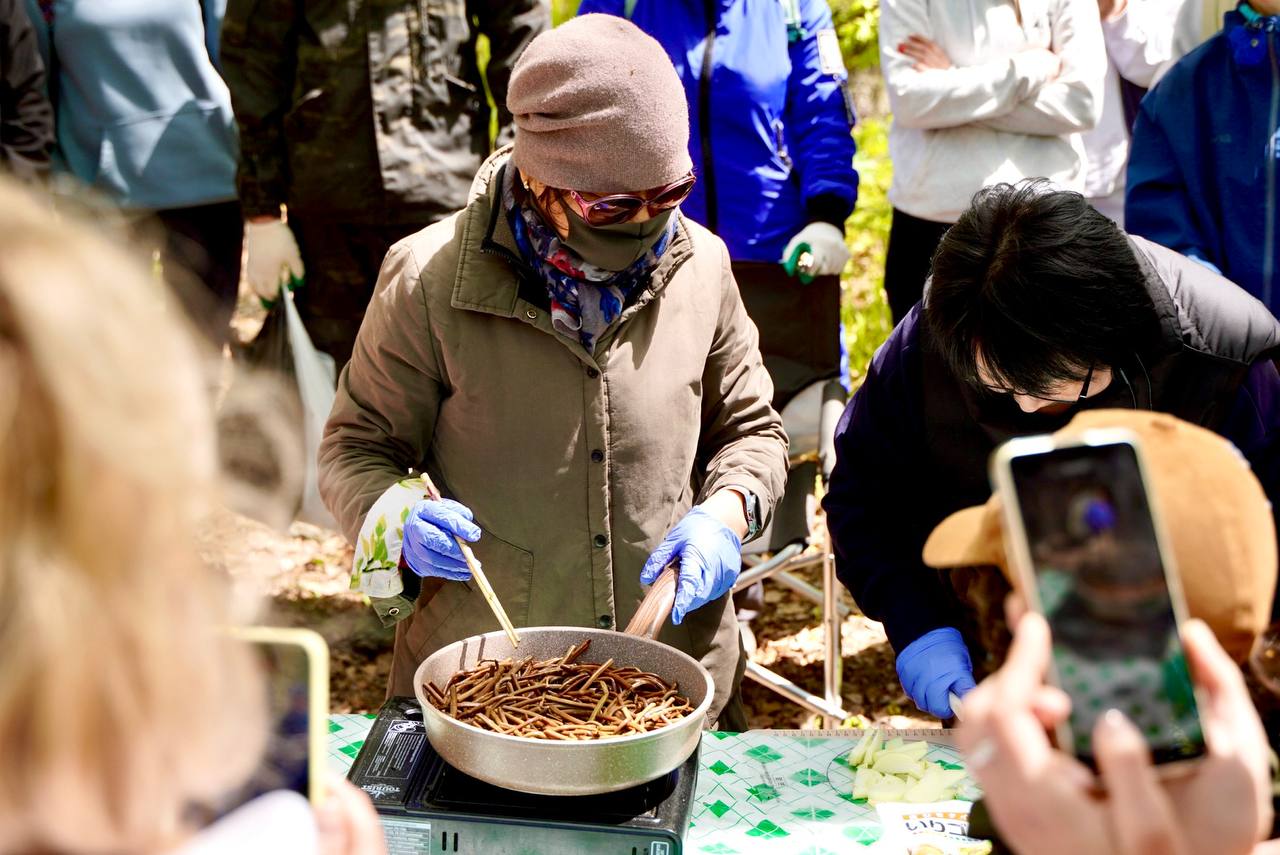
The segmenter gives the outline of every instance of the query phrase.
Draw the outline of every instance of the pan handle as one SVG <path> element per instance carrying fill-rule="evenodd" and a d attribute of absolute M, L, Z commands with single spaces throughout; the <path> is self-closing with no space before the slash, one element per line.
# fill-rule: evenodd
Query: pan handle
<path fill-rule="evenodd" d="M 674 603 L 679 572 L 679 564 L 678 560 L 669 564 L 653 583 L 624 632 L 629 635 L 655 639 L 663 626 L 669 618 Z"/>

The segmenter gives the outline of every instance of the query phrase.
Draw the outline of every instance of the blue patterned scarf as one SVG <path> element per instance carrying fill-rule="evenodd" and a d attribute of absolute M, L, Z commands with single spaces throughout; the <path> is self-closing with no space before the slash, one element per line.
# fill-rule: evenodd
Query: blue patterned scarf
<path fill-rule="evenodd" d="M 550 299 L 553 328 L 566 337 L 577 340 L 592 354 L 596 343 L 617 319 L 634 292 L 644 285 L 671 242 L 678 216 L 673 216 L 663 236 L 651 250 L 622 272 L 608 271 L 588 263 L 561 241 L 555 229 L 544 221 L 532 204 L 515 199 L 515 168 L 509 165 L 504 171 L 502 200 L 521 256 L 538 274 L 546 286 Z"/>

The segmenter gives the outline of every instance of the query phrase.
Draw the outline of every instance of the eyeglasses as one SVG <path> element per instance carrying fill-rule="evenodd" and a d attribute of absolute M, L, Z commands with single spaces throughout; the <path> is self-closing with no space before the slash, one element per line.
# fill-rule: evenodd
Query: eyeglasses
<path fill-rule="evenodd" d="M 561 197 L 572 202 L 582 219 L 592 226 L 604 226 L 618 224 L 633 218 L 646 209 L 651 216 L 678 206 L 690 193 L 696 181 L 695 176 L 691 173 L 668 185 L 638 194 L 611 194 L 588 199 L 574 190 L 560 190 Z"/>
<path fill-rule="evenodd" d="M 1091 364 L 1085 375 L 1080 393 L 1075 399 L 1064 399 L 1052 398 L 1026 393 L 1016 393 L 1011 390 L 986 387 L 989 392 L 1002 395 L 1017 394 L 1024 394 L 1028 397 L 1050 403 L 1074 405 L 1083 402 L 1088 398 L 1095 366 Z"/>

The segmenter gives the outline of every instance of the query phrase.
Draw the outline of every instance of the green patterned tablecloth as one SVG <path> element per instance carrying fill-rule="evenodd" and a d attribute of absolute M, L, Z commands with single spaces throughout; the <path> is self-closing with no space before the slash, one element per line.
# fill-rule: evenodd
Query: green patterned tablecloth
<path fill-rule="evenodd" d="M 329 720 L 328 765 L 331 771 L 346 777 L 368 734 L 371 729 L 376 716 L 372 715 L 330 715 Z"/>
<path fill-rule="evenodd" d="M 699 775 L 689 829 L 685 842 L 686 852 L 713 855 L 765 852 L 781 855 L 819 855 L 850 852 L 850 844 L 872 845 L 881 836 L 881 826 L 872 807 L 855 802 L 851 795 L 853 775 L 843 760 L 857 741 L 857 733 L 825 731 L 761 731 L 737 734 L 709 732 L 702 739 Z M 345 775 L 371 728 L 373 716 L 334 715 L 330 719 L 329 767 Z M 946 731 L 884 731 L 885 737 L 902 736 L 908 739 L 929 739 L 928 759 L 959 769 L 960 758 Z"/>

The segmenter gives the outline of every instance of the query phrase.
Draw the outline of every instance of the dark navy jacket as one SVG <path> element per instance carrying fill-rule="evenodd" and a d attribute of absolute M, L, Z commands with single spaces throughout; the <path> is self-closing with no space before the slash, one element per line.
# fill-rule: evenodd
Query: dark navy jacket
<path fill-rule="evenodd" d="M 1182 59 L 1142 101 L 1134 129 L 1128 170 L 1125 219 L 1127 229 L 1192 257 L 1205 260 L 1268 305 L 1274 314 L 1280 310 L 1280 293 L 1276 280 L 1277 230 L 1280 226 L 1277 136 L 1280 132 L 1280 35 L 1277 18 L 1264 18 L 1250 25 L 1239 11 L 1225 15 L 1225 29 Z"/>
<path fill-rule="evenodd" d="M 984 503 L 990 496 L 987 461 L 994 447 L 1012 436 L 1051 432 L 1065 425 L 1075 412 L 1054 416 L 1023 414 L 1009 396 L 984 394 L 957 380 L 938 356 L 918 304 L 900 323 L 873 359 L 865 381 L 847 408 L 836 430 L 837 461 L 824 502 L 840 577 L 866 615 L 884 623 L 891 645 L 898 651 L 931 629 L 957 625 L 956 606 L 937 572 L 925 566 L 920 555 L 930 531 L 953 511 Z M 1139 238 L 1131 238 L 1154 306 L 1149 330 L 1135 331 L 1135 354 L 1114 367 L 1112 384 L 1084 405 L 1090 408 L 1140 408 L 1166 412 L 1214 430 L 1234 443 L 1250 461 L 1274 507 L 1280 507 L 1280 375 L 1271 361 L 1280 343 L 1280 325 L 1260 303 L 1199 264 Z"/>
<path fill-rule="evenodd" d="M 810 221 L 822 220 L 842 228 L 856 201 L 858 178 L 852 164 L 855 148 L 851 133 L 851 108 L 846 108 L 845 87 L 847 76 L 836 51 L 824 66 L 819 46 L 820 37 L 834 48 L 836 41 L 827 0 L 583 0 L 578 13 L 602 12 L 629 18 L 664 47 L 682 80 L 689 105 L 690 151 L 699 181 L 680 210 L 723 238 L 734 261 L 778 262 L 788 241 Z M 788 40 L 787 8 L 794 2 L 799 11 L 799 27 L 789 30 L 798 36 L 793 43 Z M 707 44 L 711 45 L 709 77 L 705 63 Z"/>

